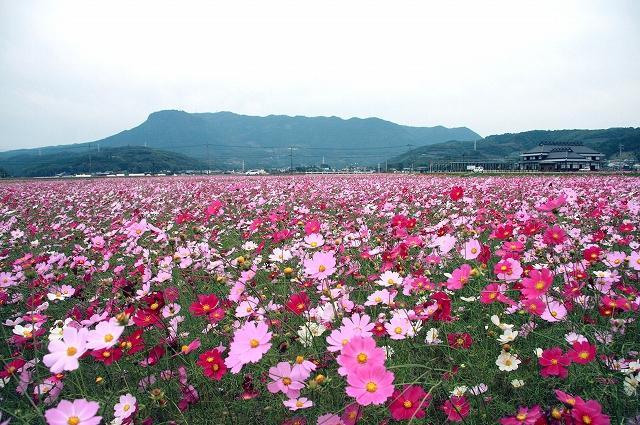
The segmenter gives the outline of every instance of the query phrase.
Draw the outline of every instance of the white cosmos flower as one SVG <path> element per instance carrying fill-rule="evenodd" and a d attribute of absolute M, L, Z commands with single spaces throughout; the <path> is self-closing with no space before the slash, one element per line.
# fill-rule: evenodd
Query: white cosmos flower
<path fill-rule="evenodd" d="M 517 357 L 508 352 L 502 351 L 495 362 L 498 367 L 500 371 L 509 371 L 518 370 L 518 365 L 522 362 Z"/>
<path fill-rule="evenodd" d="M 525 384 L 525 382 L 523 380 L 519 379 L 515 379 L 511 381 L 511 385 L 515 388 L 519 388 L 524 386 Z"/>
<path fill-rule="evenodd" d="M 511 342 L 515 340 L 515 339 L 518 335 L 518 331 L 514 331 L 510 328 L 506 328 L 508 329 L 505 329 L 502 335 L 497 338 L 498 341 L 502 344 L 510 343 Z"/>

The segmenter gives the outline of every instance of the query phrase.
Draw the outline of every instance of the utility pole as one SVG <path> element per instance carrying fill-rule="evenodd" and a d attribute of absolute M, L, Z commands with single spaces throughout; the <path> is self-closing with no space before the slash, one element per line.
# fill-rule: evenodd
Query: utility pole
<path fill-rule="evenodd" d="M 378 163 L 378 168 L 377 166 L 378 172 L 379 174 L 380 172 L 380 165 L 382 164 Z"/>
<path fill-rule="evenodd" d="M 389 172 L 388 171 L 388 160 L 385 160 L 385 173 Z"/>
<path fill-rule="evenodd" d="M 243 158 L 242 163 L 242 171 L 244 174 L 245 170 L 245 161 Z"/>
<path fill-rule="evenodd" d="M 209 147 L 209 143 L 207 140 L 206 145 L 207 163 L 207 169 L 208 167 L 206 174 L 208 175 L 210 172 L 210 160 Z"/>
<path fill-rule="evenodd" d="M 293 173 L 293 146 L 290 146 L 289 148 L 290 152 L 289 157 L 290 155 L 290 172 Z"/>
<path fill-rule="evenodd" d="M 619 162 L 620 166 L 619 167 L 621 173 L 622 171 L 623 166 L 622 157 L 622 148 L 625 146 L 621 143 L 619 143 Z"/>

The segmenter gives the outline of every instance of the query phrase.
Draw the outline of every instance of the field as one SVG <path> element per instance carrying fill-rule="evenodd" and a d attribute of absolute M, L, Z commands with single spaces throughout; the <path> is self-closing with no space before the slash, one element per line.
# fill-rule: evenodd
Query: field
<path fill-rule="evenodd" d="M 640 330 L 637 319 L 640 302 L 640 179 L 630 177 L 598 176 L 433 177 L 369 175 L 365 176 L 140 178 L 72 181 L 15 181 L 0 184 L 0 424 L 173 424 L 357 424 L 398 423 L 429 424 L 640 424 Z"/>

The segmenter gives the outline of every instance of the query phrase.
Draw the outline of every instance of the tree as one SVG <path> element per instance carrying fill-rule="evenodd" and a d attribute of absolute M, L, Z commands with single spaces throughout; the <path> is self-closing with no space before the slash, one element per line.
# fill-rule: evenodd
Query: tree
<path fill-rule="evenodd" d="M 0 167 L 0 178 L 5 178 L 9 177 L 9 173 L 4 169 Z"/>

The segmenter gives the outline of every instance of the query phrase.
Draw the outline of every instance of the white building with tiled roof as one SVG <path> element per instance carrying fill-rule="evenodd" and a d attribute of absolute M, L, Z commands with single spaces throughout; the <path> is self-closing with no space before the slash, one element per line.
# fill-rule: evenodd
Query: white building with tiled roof
<path fill-rule="evenodd" d="M 520 155 L 520 170 L 559 171 L 599 170 L 604 154 L 582 145 L 581 143 L 572 143 L 546 142 L 541 144 L 529 151 L 525 152 Z"/>

